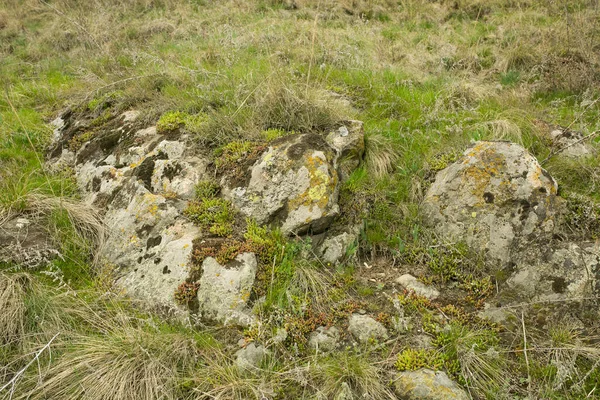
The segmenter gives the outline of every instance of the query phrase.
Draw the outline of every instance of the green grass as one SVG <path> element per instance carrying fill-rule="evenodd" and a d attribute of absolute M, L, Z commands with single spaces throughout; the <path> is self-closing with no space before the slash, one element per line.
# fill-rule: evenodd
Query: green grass
<path fill-rule="evenodd" d="M 148 396 L 207 398 L 216 394 L 231 398 L 264 395 L 256 389 L 271 381 L 280 398 L 310 398 L 316 394 L 290 377 L 294 374 L 276 362 L 254 376 L 239 376 L 224 352 L 202 360 L 203 345 L 176 361 L 168 352 L 179 355 L 179 344 L 204 333 L 158 322 L 159 330 L 132 322 L 136 310 L 99 301 L 85 290 L 106 290 L 104 270 L 92 261 L 98 238 L 93 216 L 77 208 L 77 192 L 72 172 L 46 169 L 43 156 L 53 131 L 48 123 L 68 106 L 93 114 L 97 125 L 127 109 L 137 109 L 147 124 L 157 123 L 159 132 L 189 134 L 223 168 L 236 164 L 257 146 L 292 133 L 326 132 L 343 119 L 362 119 L 366 133 L 366 162 L 353 173 L 340 192 L 340 204 L 371 206 L 346 218 L 364 224 L 355 259 L 367 263 L 381 258 L 390 264 L 402 260 L 424 268 L 437 285 L 453 282 L 465 293 L 465 303 L 474 306 L 489 293 L 490 285 L 476 259 L 462 249 L 430 249 L 432 239 L 420 222 L 419 204 L 435 173 L 457 159 L 472 140 L 499 139 L 519 142 L 542 161 L 552 153 L 535 122 L 539 119 L 589 134 L 600 128 L 599 54 L 593 46 L 599 36 L 598 10 L 592 2 L 524 0 L 516 2 L 471 0 L 431 2 L 422 0 L 300 1 L 296 10 L 286 1 L 221 2 L 162 0 L 100 0 L 94 3 L 63 0 L 48 2 L 10 0 L 0 5 L 0 75 L 3 79 L 0 101 L 0 216 L 27 213 L 44 206 L 43 223 L 59 243 L 63 259 L 25 279 L 11 274 L 7 304 L 17 304 L 12 332 L 27 332 L 20 349 L 1 347 L 0 385 L 29 360 L 24 357 L 61 331 L 57 364 L 43 358 L 51 373 L 39 397 L 75 396 L 79 389 L 97 390 L 85 376 L 74 374 L 62 382 L 59 375 L 97 348 L 93 368 L 110 376 L 116 352 L 127 354 L 127 367 L 142 359 L 153 363 L 145 375 L 123 375 L 109 381 L 104 390 L 114 389 L 112 381 L 138 385 L 154 376 L 165 393 L 154 393 L 152 387 L 131 386 Z M 249 223 L 244 239 L 231 248 L 249 245 L 261 258 L 255 294 L 264 300 L 259 312 L 275 324 L 295 321 L 300 336 L 317 321 L 346 317 L 347 309 L 331 303 L 350 304 L 354 296 L 374 297 L 377 293 L 370 285 L 354 284 L 357 265 L 339 267 L 349 276 L 331 275 L 310 256 L 310 243 L 284 239 L 281 234 Z M 440 348 L 466 383 L 491 399 L 500 388 L 482 386 L 467 377 L 470 370 L 483 383 L 509 357 L 511 377 L 527 378 L 518 350 L 511 344 L 493 342 L 490 331 L 450 324 Z M 557 180 L 563 196 L 575 199 L 567 223 L 575 236 L 596 237 L 598 232 L 593 205 L 599 204 L 600 165 L 597 157 L 575 161 L 551 157 L 544 165 Z M 376 383 L 382 371 L 368 363 L 370 355 L 342 352 L 324 360 L 300 359 L 311 385 L 324 388 L 326 397 L 336 396 L 344 382 L 355 395 L 382 399 L 388 388 Z M 187 210 L 188 217 L 213 234 L 227 237 L 240 233 L 230 204 L 220 199 L 214 181 L 197 185 L 198 197 Z M 532 356 L 532 390 L 546 398 L 584 398 L 598 382 L 593 351 L 579 350 L 578 379 L 591 370 L 579 393 L 567 394 L 575 379 L 555 389 L 556 371 L 545 370 L 536 375 L 535 364 L 546 365 L 549 355 Z M 49 289 L 29 290 L 30 280 L 77 291 L 86 301 L 74 304 Z M 475 344 L 481 350 L 500 346 L 509 356 L 500 361 L 487 354 L 467 351 Z M 26 372 L 19 397 L 34 387 L 34 370 Z M 420 315 L 429 306 L 411 298 L 406 305 Z M 197 360 L 209 366 L 200 373 L 188 371 Z M 524 385 L 511 381 L 508 389 L 522 396 Z M 70 145 L 77 150 L 87 137 L 75 137 Z M 112 327 L 87 319 L 106 316 Z M 319 304 L 327 318 L 307 310 Z M 108 341 L 100 343 L 96 332 L 107 332 Z M 592 347 L 582 339 L 576 342 L 578 349 Z M 116 322 L 115 309 L 128 323 Z M 420 357 L 406 353 L 409 364 Z M 542 347 L 547 335 L 534 339 Z M 600 135 L 590 141 L 598 146 Z M 518 330 L 510 336 L 520 340 Z"/>

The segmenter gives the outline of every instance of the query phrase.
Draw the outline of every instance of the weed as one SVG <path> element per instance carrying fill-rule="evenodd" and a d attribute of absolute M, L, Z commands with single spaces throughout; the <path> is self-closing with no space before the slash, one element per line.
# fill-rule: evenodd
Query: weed
<path fill-rule="evenodd" d="M 396 361 L 395 366 L 398 371 L 411 371 L 426 368 L 434 370 L 441 370 L 444 366 L 444 360 L 442 355 L 438 351 L 427 349 L 406 349 L 398 354 Z"/>
<path fill-rule="evenodd" d="M 174 297 L 177 303 L 183 306 L 186 306 L 196 299 L 199 286 L 199 284 L 195 282 L 184 282 L 180 284 L 176 291 Z"/>
<path fill-rule="evenodd" d="M 220 190 L 220 186 L 216 182 L 208 180 L 202 180 L 197 183 L 195 187 L 195 194 L 197 199 L 201 199 L 214 198 L 219 194 Z"/>
<path fill-rule="evenodd" d="M 217 236 L 226 237 L 233 233 L 233 225 L 235 217 L 231 204 L 226 200 L 219 198 L 205 198 L 198 200 L 194 200 L 190 202 L 184 212 L 188 218 L 199 225 L 209 230 L 209 232 Z"/>

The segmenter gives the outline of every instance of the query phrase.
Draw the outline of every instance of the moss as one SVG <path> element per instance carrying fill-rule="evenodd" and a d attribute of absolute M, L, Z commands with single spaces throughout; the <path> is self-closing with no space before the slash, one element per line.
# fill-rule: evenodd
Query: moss
<path fill-rule="evenodd" d="M 214 198 L 219 194 L 220 190 L 220 186 L 216 182 L 209 180 L 201 180 L 196 184 L 195 189 L 195 194 L 197 199 Z"/>
<path fill-rule="evenodd" d="M 439 370 L 444 367 L 445 361 L 442 354 L 434 350 L 428 349 L 406 349 L 398 354 L 395 364 L 396 369 L 399 371 L 412 371 L 424 368 L 435 370 Z"/>
<path fill-rule="evenodd" d="M 267 142 L 271 142 L 282 137 L 292 135 L 296 133 L 297 132 L 291 131 L 287 131 L 280 129 L 269 129 L 261 132 L 261 138 Z"/>
<path fill-rule="evenodd" d="M 159 133 L 166 133 L 171 132 L 177 130 L 182 127 L 185 123 L 188 114 L 178 111 L 172 111 L 164 114 L 160 117 L 156 125 L 157 131 Z"/>
<path fill-rule="evenodd" d="M 203 198 L 205 199 L 195 200 L 189 203 L 184 213 L 188 218 L 203 227 L 208 229 L 214 235 L 223 237 L 230 236 L 233 232 L 233 225 L 235 218 L 234 212 L 232 208 L 231 203 L 223 199 L 217 198 Z"/>
<path fill-rule="evenodd" d="M 446 168 L 452 163 L 456 162 L 460 158 L 460 153 L 454 150 L 450 150 L 452 151 L 437 154 L 427 160 L 428 165 L 430 170 L 436 172 Z"/>
<path fill-rule="evenodd" d="M 69 142 L 68 147 L 69 145 L 69 150 L 73 152 L 77 152 L 84 144 L 94 138 L 96 132 L 92 131 L 86 131 L 82 133 L 74 136 Z"/>
<path fill-rule="evenodd" d="M 254 146 L 251 142 L 243 141 L 235 141 L 227 144 L 215 150 L 214 154 L 216 158 L 215 161 L 215 165 L 219 168 L 224 168 L 228 166 L 232 166 L 238 162 L 251 152 Z"/>
<path fill-rule="evenodd" d="M 170 111 L 163 114 L 156 123 L 157 132 L 162 134 L 174 132 L 183 129 L 189 132 L 196 133 L 200 131 L 207 119 L 206 115 L 202 113 L 193 115 L 180 111 Z"/>

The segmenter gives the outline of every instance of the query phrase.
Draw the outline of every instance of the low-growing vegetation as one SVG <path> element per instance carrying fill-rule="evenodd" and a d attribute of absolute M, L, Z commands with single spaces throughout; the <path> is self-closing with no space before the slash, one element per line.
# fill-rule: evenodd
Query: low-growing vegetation
<path fill-rule="evenodd" d="M 401 0 L 253 0 L 249 1 L 117 0 L 74 1 L 5 0 L 0 6 L 0 71 L 4 89 L 0 95 L 0 232 L 14 218 L 24 218 L 59 250 L 49 263 L 33 268 L 18 262 L 0 262 L 0 399 L 345 399 L 352 398 L 393 399 L 396 373 L 424 368 L 444 371 L 474 399 L 589 399 L 599 395 L 600 357 L 597 320 L 558 325 L 543 318 L 549 306 L 597 309 L 596 298 L 580 304 L 494 304 L 513 315 L 502 327 L 480 315 L 510 271 L 491 274 L 483 258 L 461 242 L 449 243 L 435 236 L 421 221 L 420 204 L 436 173 L 454 163 L 474 140 L 509 140 L 525 147 L 557 181 L 566 211 L 556 236 L 597 241 L 600 236 L 600 159 L 597 154 L 579 159 L 560 157 L 545 132 L 548 123 L 583 133 L 583 142 L 597 148 L 600 142 L 600 31 L 598 3 L 586 0 L 453 1 Z M 69 138 L 66 148 L 75 154 L 104 135 L 106 125 L 115 128 L 124 111 L 139 110 L 139 122 L 170 138 L 188 134 L 198 152 L 207 156 L 210 179 L 199 181 L 189 202 L 167 195 L 202 232 L 188 266 L 189 278 L 172 294 L 181 308 L 194 310 L 203 261 L 211 256 L 224 266 L 246 251 L 256 254 L 258 266 L 249 304 L 258 323 L 245 328 L 207 326 L 198 314 L 186 319 L 134 302 L 113 285 L 121 266 L 105 264 L 95 257 L 107 234 L 99 212 L 81 202 L 73 169 L 50 167 L 44 159 L 53 136 L 52 120 L 67 109 L 86 116 L 88 124 Z M 364 121 L 366 152 L 360 166 L 340 185 L 339 202 L 342 212 L 335 223 L 359 227 L 358 240 L 339 265 L 323 265 L 310 238 L 292 236 L 242 217 L 221 194 L 220 179 L 245 180 L 248 169 L 274 141 L 296 133 L 327 134 L 348 118 Z M 351 342 L 347 319 L 354 314 L 371 315 L 389 331 L 389 339 L 360 345 Z M 339 346 L 335 351 L 315 353 L 308 343 L 316 328 L 340 326 Z M 411 272 L 422 283 L 444 289 L 438 300 L 400 289 L 394 282 L 401 272 Z M 235 351 L 254 342 L 265 345 L 269 354 L 258 367 L 244 370 L 237 367 Z"/>

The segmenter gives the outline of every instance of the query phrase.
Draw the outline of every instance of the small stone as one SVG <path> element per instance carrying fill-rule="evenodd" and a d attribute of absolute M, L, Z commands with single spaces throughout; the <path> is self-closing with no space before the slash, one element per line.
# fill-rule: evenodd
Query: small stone
<path fill-rule="evenodd" d="M 339 329 L 333 326 L 329 328 L 322 326 L 315 331 L 310 334 L 308 342 L 309 347 L 315 351 L 320 352 L 328 352 L 334 350 L 338 347 L 339 343 L 340 334 Z"/>
<path fill-rule="evenodd" d="M 423 296 L 429 299 L 433 300 L 439 297 L 440 294 L 439 291 L 432 286 L 426 285 L 420 281 L 415 277 L 409 274 L 405 274 L 396 279 L 396 282 L 403 286 L 406 289 L 412 291 L 418 295 Z"/>
<path fill-rule="evenodd" d="M 356 340 L 363 344 L 367 344 L 376 341 L 386 340 L 388 337 L 387 329 L 379 322 L 369 316 L 357 314 L 353 314 L 349 320 L 349 325 L 348 329 Z"/>
<path fill-rule="evenodd" d="M 336 264 L 345 256 L 347 251 L 351 244 L 356 241 L 356 236 L 345 232 L 341 234 L 327 239 L 326 238 L 322 245 L 321 244 L 320 250 L 323 254 L 322 258 L 325 263 Z"/>
<path fill-rule="evenodd" d="M 442 371 L 435 372 L 428 369 L 421 369 L 416 371 L 407 371 L 398 373 L 394 383 L 396 393 L 400 398 L 408 400 L 468 400 L 469 396 L 454 382 Z"/>
<path fill-rule="evenodd" d="M 235 364 L 238 369 L 243 370 L 249 370 L 259 368 L 263 360 L 271 353 L 264 346 L 260 345 L 258 347 L 255 343 L 251 343 L 243 349 L 236 351 L 236 357 Z"/>

